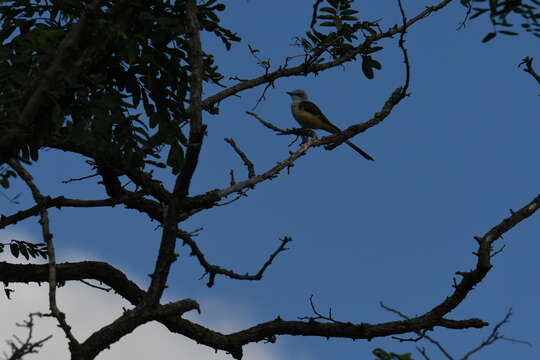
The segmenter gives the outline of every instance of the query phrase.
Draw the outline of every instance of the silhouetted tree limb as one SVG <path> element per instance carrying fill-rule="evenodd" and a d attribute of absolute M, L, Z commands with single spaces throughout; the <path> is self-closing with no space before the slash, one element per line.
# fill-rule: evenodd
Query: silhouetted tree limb
<path fill-rule="evenodd" d="M 23 328 L 27 328 L 27 334 L 25 338 L 21 340 L 17 335 L 13 335 L 13 339 L 7 340 L 6 342 L 10 349 L 11 354 L 4 353 L 4 360 L 23 360 L 26 356 L 26 355 L 38 353 L 45 343 L 52 338 L 51 334 L 39 340 L 33 340 L 34 334 L 33 335 L 34 326 L 34 317 L 41 316 L 41 314 L 35 313 L 31 313 L 23 323 L 16 323 L 17 327 Z"/>
<path fill-rule="evenodd" d="M 390 38 L 404 30 L 404 26 L 395 26 L 388 30 L 372 36 L 367 37 L 364 42 L 346 54 L 335 60 L 322 63 L 311 64 L 307 67 L 303 64 L 290 68 L 281 68 L 275 71 L 253 79 L 247 80 L 223 90 L 203 100 L 202 105 L 203 109 L 207 109 L 214 104 L 220 102 L 245 90 L 274 81 L 280 78 L 294 76 L 304 76 L 311 73 L 317 73 L 324 70 L 338 66 L 353 60 L 361 53 L 372 43 L 385 38 Z M 454 0 L 444 0 L 433 6 L 427 6 L 426 9 L 407 21 L 406 28 L 408 28 L 417 22 L 442 9 Z"/>

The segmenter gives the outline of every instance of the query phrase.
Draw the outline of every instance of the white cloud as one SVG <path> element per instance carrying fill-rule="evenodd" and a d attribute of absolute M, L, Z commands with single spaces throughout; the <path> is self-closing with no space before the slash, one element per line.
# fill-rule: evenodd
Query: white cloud
<path fill-rule="evenodd" d="M 172 334 L 163 326 L 154 322 L 142 326 L 100 354 L 97 360 L 129 359 L 138 360 L 155 358 L 156 359 L 181 358 L 197 360 L 202 359 L 233 359 L 222 351 L 216 353 L 211 349 L 197 344 L 193 341 L 177 334 Z M 118 296 L 91 288 L 81 283 L 71 283 L 57 290 L 58 306 L 66 313 L 68 322 L 72 325 L 74 334 L 79 340 L 83 340 L 98 328 L 109 323 L 122 314 L 122 307 L 131 308 L 129 304 Z M 22 337 L 26 335 L 24 329 L 17 328 L 14 324 L 27 319 L 27 315 L 32 312 L 48 312 L 48 285 L 13 285 L 9 287 L 15 290 L 10 301 L 2 297 L 0 308 L 1 320 L 0 325 L 1 343 L 15 333 Z M 53 338 L 46 343 L 38 355 L 29 355 L 27 359 L 68 359 L 67 341 L 53 319 L 43 318 L 36 320 L 34 340 L 53 334 Z M 250 326 L 249 314 L 232 317 L 227 315 L 231 305 L 215 299 L 209 299 L 200 303 L 205 311 L 204 324 L 221 331 L 228 331 Z M 245 359 L 267 360 L 280 358 L 277 345 L 252 344 L 244 348 Z M 191 313 L 190 319 L 197 319 L 198 315 Z M 0 346 L 0 354 L 8 348 Z"/>

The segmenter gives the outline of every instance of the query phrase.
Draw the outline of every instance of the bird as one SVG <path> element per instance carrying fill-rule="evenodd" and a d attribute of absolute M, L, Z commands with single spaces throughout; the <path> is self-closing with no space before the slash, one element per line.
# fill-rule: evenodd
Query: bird
<path fill-rule="evenodd" d="M 286 93 L 291 96 L 292 101 L 291 108 L 292 114 L 295 119 L 303 128 L 314 129 L 321 129 L 333 134 L 341 132 L 339 128 L 330 122 L 326 116 L 322 112 L 316 104 L 308 100 L 307 94 L 304 90 L 299 89 Z M 346 140 L 345 143 L 358 153 L 368 160 L 374 160 L 371 156 L 350 141 Z"/>

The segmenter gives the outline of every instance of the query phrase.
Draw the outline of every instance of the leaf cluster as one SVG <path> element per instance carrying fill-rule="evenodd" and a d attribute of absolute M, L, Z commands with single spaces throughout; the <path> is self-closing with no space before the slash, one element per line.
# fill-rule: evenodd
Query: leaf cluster
<path fill-rule="evenodd" d="M 85 12 L 88 1 L 61 0 L 57 1 L 16 0 L 3 2 L 0 9 L 0 134 L 14 134 L 18 139 L 13 155 L 25 161 L 38 159 L 38 150 L 52 142 L 64 141 L 95 149 L 101 159 L 121 159 L 128 167 L 141 168 L 148 163 L 162 167 L 170 166 L 175 173 L 179 172 L 187 142 L 181 127 L 186 123 L 191 71 L 189 43 L 190 31 L 186 24 L 185 1 L 149 1 L 137 0 L 103 1 L 97 14 L 91 16 L 78 44 L 70 49 L 63 60 L 64 73 L 52 79 L 46 78 L 46 72 L 60 55 L 58 50 Z M 241 40 L 233 32 L 221 26 L 218 13 L 226 8 L 215 0 L 209 0 L 198 6 L 198 14 L 202 29 L 219 38 L 228 50 L 234 42 Z M 20 116 L 33 93 L 43 83 L 50 84 L 41 100 L 37 115 L 25 123 L 21 123 Z M 218 84 L 223 77 L 211 54 L 203 53 L 203 81 Z M 166 163 L 160 161 L 160 154 L 164 148 L 169 149 Z"/>
<path fill-rule="evenodd" d="M 0 166 L 0 186 L 1 186 L 6 189 L 10 187 L 9 179 L 12 178 L 16 178 L 16 176 L 15 172 L 10 169 L 9 168 L 4 166 Z"/>
<path fill-rule="evenodd" d="M 520 22 L 521 29 L 535 36 L 540 38 L 540 9 L 539 11 L 540 1 L 534 0 L 461 0 L 461 4 L 467 7 L 470 14 L 469 19 L 472 19 L 487 15 L 492 23 L 494 30 L 486 34 L 481 42 L 487 42 L 493 39 L 499 34 L 514 36 L 519 34 L 517 29 L 509 30 L 514 27 L 514 23 Z M 519 17 L 522 21 L 517 21 L 512 17 Z"/>
<path fill-rule="evenodd" d="M 380 30 L 377 22 L 363 21 L 358 18 L 358 11 L 351 8 L 352 0 L 327 0 L 323 7 L 320 8 L 314 19 L 311 30 L 307 32 L 305 37 L 297 37 L 297 44 L 302 47 L 308 57 L 312 57 L 308 62 L 321 62 L 325 60 L 321 55 L 325 53 L 329 54 L 332 59 L 338 58 L 352 51 L 355 47 L 354 42 L 358 40 L 360 35 L 363 39 L 377 35 Z M 370 45 L 366 49 L 362 56 L 362 70 L 365 76 L 371 80 L 374 76 L 373 69 L 382 69 L 382 65 L 368 54 L 381 50 L 382 47 Z M 319 31 L 314 27 L 316 25 L 329 30 L 325 32 Z"/>
<path fill-rule="evenodd" d="M 26 241 L 13 239 L 9 244 L 4 243 L 0 243 L 0 253 L 4 252 L 4 247 L 9 246 L 10 251 L 13 256 L 17 258 L 21 255 L 27 260 L 31 258 L 36 258 L 40 256 L 46 260 L 48 255 L 46 243 L 31 243 Z"/>

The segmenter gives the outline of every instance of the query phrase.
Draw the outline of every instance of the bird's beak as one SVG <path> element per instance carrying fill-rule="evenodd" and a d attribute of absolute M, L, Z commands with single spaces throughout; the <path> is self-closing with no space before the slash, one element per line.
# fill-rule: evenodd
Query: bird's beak
<path fill-rule="evenodd" d="M 288 95 L 293 96 L 293 93 L 291 92 L 286 92 Z"/>

